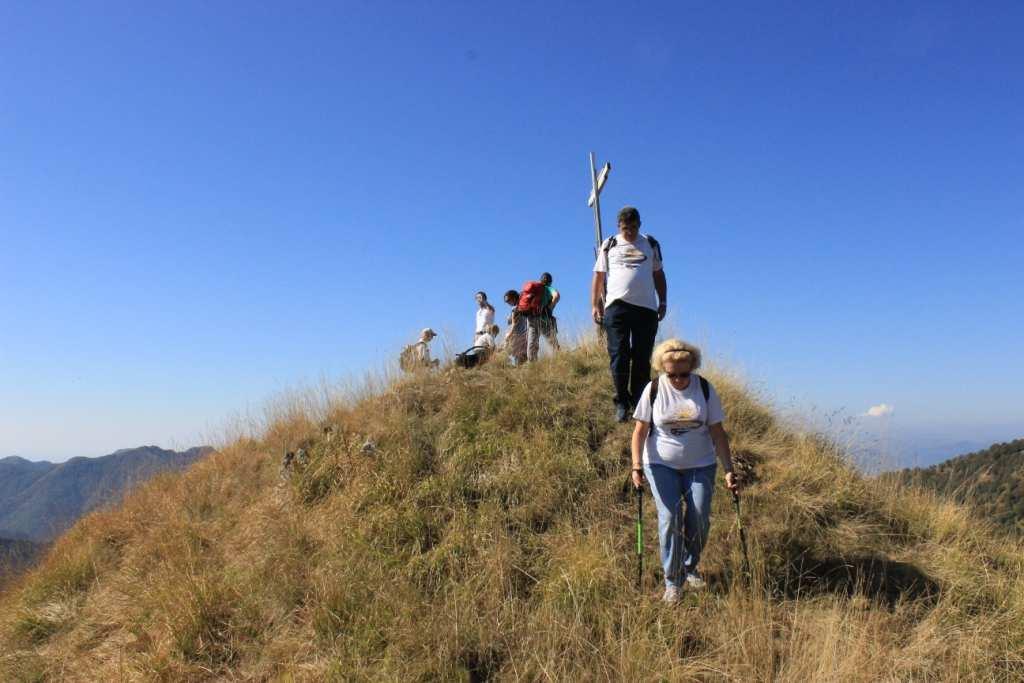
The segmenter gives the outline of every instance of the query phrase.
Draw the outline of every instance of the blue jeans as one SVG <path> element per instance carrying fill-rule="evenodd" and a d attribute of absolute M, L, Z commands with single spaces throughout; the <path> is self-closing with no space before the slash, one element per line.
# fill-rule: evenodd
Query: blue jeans
<path fill-rule="evenodd" d="M 666 585 L 682 586 L 687 574 L 695 571 L 707 539 L 710 523 L 711 502 L 717 465 L 680 470 L 665 466 L 645 464 L 644 470 L 657 506 L 660 550 Z M 685 513 L 680 509 L 685 499 Z"/>

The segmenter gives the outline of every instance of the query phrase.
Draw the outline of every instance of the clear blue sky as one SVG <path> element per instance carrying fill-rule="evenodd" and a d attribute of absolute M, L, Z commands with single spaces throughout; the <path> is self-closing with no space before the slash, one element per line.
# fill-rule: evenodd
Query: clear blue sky
<path fill-rule="evenodd" d="M 563 294 L 562 321 L 584 328 L 593 251 L 585 152 L 592 150 L 615 167 L 603 199 L 608 226 L 620 205 L 634 203 L 665 249 L 672 329 L 705 345 L 708 357 L 740 369 L 784 408 L 853 417 L 880 403 L 893 405 L 892 428 L 938 438 L 986 440 L 1024 435 L 1020 234 L 1024 223 L 1024 6 L 1019 3 L 667 3 L 639 9 L 625 3 L 73 3 L 0 4 L 0 455 L 60 459 L 138 445 L 191 446 L 232 415 L 252 409 L 281 388 L 378 368 L 426 325 L 451 333 L 451 347 L 468 346 L 477 288 L 493 296 L 549 269 Z"/>

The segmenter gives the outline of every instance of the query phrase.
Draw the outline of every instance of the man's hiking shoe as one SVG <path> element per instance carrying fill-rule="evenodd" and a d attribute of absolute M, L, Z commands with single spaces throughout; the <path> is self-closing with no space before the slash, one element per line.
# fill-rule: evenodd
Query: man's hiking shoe
<path fill-rule="evenodd" d="M 617 422 L 624 423 L 629 420 L 629 413 L 628 406 L 621 404 L 617 404 L 616 409 L 616 418 Z"/>
<path fill-rule="evenodd" d="M 685 580 L 685 589 L 697 591 L 704 590 L 706 587 L 706 583 L 697 573 L 688 573 Z"/>
<path fill-rule="evenodd" d="M 673 604 L 678 602 L 681 596 L 681 592 L 679 588 L 673 585 L 666 586 L 662 601 L 668 604 Z"/>

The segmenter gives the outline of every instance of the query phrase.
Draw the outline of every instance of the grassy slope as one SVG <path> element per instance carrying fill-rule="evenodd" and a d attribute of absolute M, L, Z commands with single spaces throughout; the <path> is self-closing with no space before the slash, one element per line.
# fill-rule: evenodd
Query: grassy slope
<path fill-rule="evenodd" d="M 744 497 L 757 589 L 747 590 L 735 573 L 740 559 L 730 501 L 719 491 L 704 568 L 712 589 L 671 610 L 658 602 L 654 505 L 646 504 L 646 590 L 635 592 L 632 547 L 633 500 L 624 487 L 629 427 L 611 422 L 605 358 L 595 349 L 581 349 L 518 371 L 499 368 L 416 377 L 352 406 L 336 406 L 327 413 L 332 435 L 299 410 L 277 420 L 259 440 L 241 440 L 180 475 L 163 475 L 131 496 L 120 509 L 87 516 L 58 542 L 42 565 L 0 600 L 0 680 L 64 677 L 73 680 L 242 678 L 296 680 L 340 679 L 413 680 L 555 679 L 866 680 L 1012 679 L 1024 675 L 1024 587 L 1021 546 L 999 541 L 958 507 L 921 492 L 890 489 L 856 475 L 828 442 L 789 430 L 739 384 L 722 375 L 711 375 L 724 398 L 734 448 L 753 464 L 759 480 Z M 304 441 L 313 443 L 309 467 L 285 486 L 278 486 L 278 455 Z M 378 448 L 370 455 L 360 448 L 369 437 Z"/>

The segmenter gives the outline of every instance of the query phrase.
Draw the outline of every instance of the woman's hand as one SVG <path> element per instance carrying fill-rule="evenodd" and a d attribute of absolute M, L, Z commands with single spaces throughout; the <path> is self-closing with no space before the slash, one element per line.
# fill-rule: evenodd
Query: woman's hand
<path fill-rule="evenodd" d="M 734 472 L 727 472 L 725 476 L 725 480 L 726 486 L 729 490 L 735 493 L 738 493 L 740 489 L 740 486 L 738 478 Z"/>
<path fill-rule="evenodd" d="M 644 481 L 644 475 L 642 471 L 638 469 L 633 469 L 631 475 L 631 479 L 633 484 L 635 488 L 642 488 Z"/>

